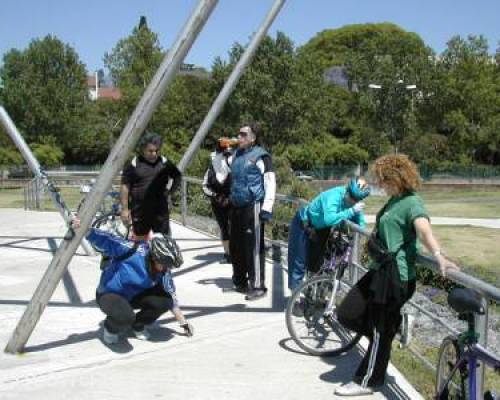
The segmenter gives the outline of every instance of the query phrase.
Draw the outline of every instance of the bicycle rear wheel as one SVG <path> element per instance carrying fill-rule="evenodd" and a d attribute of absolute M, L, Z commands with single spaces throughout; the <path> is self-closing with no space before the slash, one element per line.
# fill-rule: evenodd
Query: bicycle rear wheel
<path fill-rule="evenodd" d="M 439 350 L 436 380 L 436 388 L 437 398 L 440 400 L 446 399 L 463 400 L 471 399 L 468 392 L 467 368 L 466 364 L 454 369 L 461 356 L 459 345 L 456 337 L 452 336 L 447 336 L 442 342 Z"/>
<path fill-rule="evenodd" d="M 336 308 L 342 301 L 350 288 L 346 283 L 339 281 L 337 292 L 333 301 L 333 308 L 330 313 L 327 308 L 333 292 L 335 279 L 331 276 L 319 276 L 306 281 L 294 291 L 287 306 L 286 315 L 287 328 L 291 336 L 297 345 L 309 354 L 323 356 L 333 356 L 341 354 L 352 348 L 361 339 L 359 335 L 344 328 L 338 321 L 336 317 Z"/>

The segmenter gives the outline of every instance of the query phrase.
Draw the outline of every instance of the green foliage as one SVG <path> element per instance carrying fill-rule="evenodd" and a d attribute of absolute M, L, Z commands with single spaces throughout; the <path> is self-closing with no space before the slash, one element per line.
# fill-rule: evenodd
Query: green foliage
<path fill-rule="evenodd" d="M 58 147 L 52 144 L 43 143 L 41 144 L 35 144 L 31 145 L 33 153 L 35 157 L 39 162 L 42 167 L 47 168 L 55 167 L 61 165 L 64 158 L 64 154 L 62 150 Z"/>
<path fill-rule="evenodd" d="M 298 50 L 283 31 L 265 38 L 210 131 L 202 147 L 207 151 L 194 161 L 193 173 L 201 177 L 217 138 L 223 135 L 234 136 L 242 122 L 259 121 L 263 128 L 262 143 L 270 152 L 283 156 L 293 169 L 307 170 L 324 166 L 365 163 L 396 148 L 420 163 L 449 161 L 459 165 L 478 164 L 500 165 L 500 67 L 492 61 L 486 40 L 482 36 L 452 37 L 442 55 L 436 56 L 416 34 L 389 23 L 350 25 L 321 32 Z M 52 36 L 33 40 L 26 50 L 9 50 L 0 69 L 0 99 L 28 142 L 43 144 L 47 136 L 64 151 L 64 162 L 90 165 L 103 162 L 164 56 L 157 34 L 151 31 L 144 19 L 128 36 L 120 40 L 104 58 L 105 64 L 123 95 L 122 100 L 89 102 L 86 98 L 85 70 L 75 51 Z M 165 140 L 165 154 L 178 162 L 187 148 L 214 100 L 245 49 L 245 44 L 234 43 L 226 60 L 215 58 L 210 74 L 181 72 L 154 113 L 147 130 L 158 132 Z M 291 179 L 279 184 L 300 194 L 301 184 Z M 379 84 L 380 89 L 369 89 L 369 83 Z M 495 58 L 500 59 L 498 49 Z"/>
<path fill-rule="evenodd" d="M 337 139 L 331 136 L 320 137 L 302 145 L 296 145 L 286 146 L 284 153 L 293 168 L 297 170 L 309 170 L 317 166 L 341 164 L 353 164 L 364 163 L 368 161 L 368 152 L 353 144 L 343 144 Z"/>
<path fill-rule="evenodd" d="M 23 164 L 24 161 L 22 156 L 17 149 L 12 148 L 0 147 L 0 166 L 14 166 Z"/>
<path fill-rule="evenodd" d="M 134 28 L 131 34 L 126 38 L 120 40 L 116 45 L 111 52 L 104 55 L 104 63 L 106 67 L 110 72 L 115 85 L 126 91 L 138 88 L 144 90 L 158 68 L 163 56 L 159 42 L 158 35 L 150 30 L 146 22 Z"/>
<path fill-rule="evenodd" d="M 2 100 L 6 109 L 27 141 L 38 141 L 38 137 L 48 132 L 55 137 L 62 147 L 66 143 L 66 139 L 74 133 L 81 122 L 82 112 L 87 95 L 85 82 L 86 76 L 84 65 L 80 62 L 77 54 L 70 46 L 63 43 L 55 37 L 49 35 L 44 38 L 32 40 L 27 49 L 21 51 L 13 49 L 6 53 L 3 59 L 4 63 L 0 70 L 0 79 L 3 83 Z"/>

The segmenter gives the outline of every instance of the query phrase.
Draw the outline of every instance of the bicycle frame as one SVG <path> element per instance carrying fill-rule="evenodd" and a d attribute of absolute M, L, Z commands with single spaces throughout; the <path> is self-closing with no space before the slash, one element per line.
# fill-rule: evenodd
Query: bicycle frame
<path fill-rule="evenodd" d="M 477 365 L 479 360 L 486 365 L 495 369 L 500 369 L 500 359 L 494 354 L 482 346 L 475 342 L 467 343 L 471 338 L 471 333 L 462 334 L 457 337 L 461 351 L 461 356 L 452 369 L 448 378 L 443 385 L 436 397 L 438 400 L 448 385 L 455 374 L 466 365 L 468 374 L 467 380 L 468 391 L 470 395 L 470 400 L 478 400 L 483 399 L 483 394 L 477 393 Z M 476 340 L 474 335 L 471 340 Z"/>
<path fill-rule="evenodd" d="M 342 277 L 348 264 L 352 248 L 351 242 L 350 241 L 346 243 L 346 247 L 339 260 L 334 250 L 332 256 L 327 263 L 325 267 L 325 265 L 320 269 L 320 273 L 333 273 L 333 284 L 332 295 L 331 295 L 327 305 L 326 304 L 324 315 L 327 316 L 332 314 L 334 307 L 334 303 L 340 283 Z"/>

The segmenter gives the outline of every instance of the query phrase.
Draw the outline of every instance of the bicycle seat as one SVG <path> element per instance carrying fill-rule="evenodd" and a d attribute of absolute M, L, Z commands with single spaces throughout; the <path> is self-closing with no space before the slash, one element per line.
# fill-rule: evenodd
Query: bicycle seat
<path fill-rule="evenodd" d="M 453 309 L 459 313 L 471 313 L 484 314 L 485 312 L 484 308 L 481 301 L 481 296 L 476 292 L 470 289 L 466 288 L 455 288 L 449 293 L 448 298 L 448 303 Z"/>

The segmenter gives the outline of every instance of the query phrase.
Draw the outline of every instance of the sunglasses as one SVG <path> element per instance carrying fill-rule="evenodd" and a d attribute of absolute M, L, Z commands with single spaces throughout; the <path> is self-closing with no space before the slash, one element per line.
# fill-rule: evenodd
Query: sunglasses
<path fill-rule="evenodd" d="M 246 132 L 241 132 L 241 130 L 238 134 L 239 136 L 246 137 L 248 136 L 248 133 Z"/>

